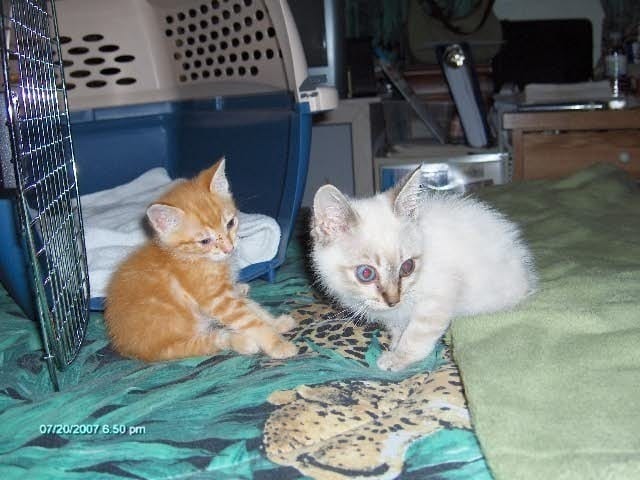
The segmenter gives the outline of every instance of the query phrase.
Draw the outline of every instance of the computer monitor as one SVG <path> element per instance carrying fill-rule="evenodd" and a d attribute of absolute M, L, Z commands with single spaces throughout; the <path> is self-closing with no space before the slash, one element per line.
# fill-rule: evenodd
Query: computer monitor
<path fill-rule="evenodd" d="M 335 86 L 340 96 L 344 97 L 346 93 L 346 83 L 344 49 L 344 35 L 345 13 L 343 0 L 288 0 L 289 6 L 297 26 L 306 58 L 310 75 L 325 75 L 327 85 Z"/>

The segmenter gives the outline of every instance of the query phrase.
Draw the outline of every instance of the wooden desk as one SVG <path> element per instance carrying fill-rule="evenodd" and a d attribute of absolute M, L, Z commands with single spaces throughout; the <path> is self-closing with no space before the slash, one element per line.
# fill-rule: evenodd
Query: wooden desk
<path fill-rule="evenodd" d="M 594 163 L 601 162 L 612 163 L 630 172 L 636 179 L 640 180 L 640 109 L 622 110 L 551 112 L 515 112 L 505 113 L 503 117 L 503 128 L 511 130 L 514 159 L 513 179 L 518 180 L 562 177 Z"/>

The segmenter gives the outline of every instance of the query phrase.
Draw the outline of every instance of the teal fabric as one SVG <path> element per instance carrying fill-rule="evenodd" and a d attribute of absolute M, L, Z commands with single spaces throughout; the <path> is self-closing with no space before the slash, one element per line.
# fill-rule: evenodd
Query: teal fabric
<path fill-rule="evenodd" d="M 622 172 L 607 166 L 596 166 L 563 180 L 527 182 L 485 192 L 481 195 L 521 225 L 535 256 L 540 278 L 539 291 L 513 311 L 462 319 L 453 323 L 451 334 L 455 358 L 460 368 L 474 426 L 491 469 L 497 479 L 640 479 L 640 193 L 637 186 Z"/>

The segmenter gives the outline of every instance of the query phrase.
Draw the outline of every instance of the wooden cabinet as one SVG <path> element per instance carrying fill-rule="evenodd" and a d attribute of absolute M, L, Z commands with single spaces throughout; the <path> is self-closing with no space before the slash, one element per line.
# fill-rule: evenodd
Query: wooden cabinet
<path fill-rule="evenodd" d="M 513 179 L 518 180 L 562 177 L 595 163 L 602 162 L 614 164 L 626 170 L 640 181 L 640 109 L 625 110 L 505 113 L 503 119 L 503 127 L 511 131 L 513 151 Z"/>

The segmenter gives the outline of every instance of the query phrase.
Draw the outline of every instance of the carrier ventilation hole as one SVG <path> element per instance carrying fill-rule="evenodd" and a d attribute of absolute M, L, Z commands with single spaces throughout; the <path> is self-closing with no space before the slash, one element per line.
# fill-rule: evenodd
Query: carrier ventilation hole
<path fill-rule="evenodd" d="M 260 72 L 260 63 L 275 59 L 276 53 L 275 30 L 271 25 L 262 4 L 253 0 L 238 0 L 234 3 L 227 0 L 214 0 L 209 2 L 164 15 L 165 35 L 175 49 L 173 57 L 179 69 L 178 80 L 184 82 L 227 76 L 257 76 Z M 215 52 L 219 52 L 218 56 L 210 56 Z"/>
<path fill-rule="evenodd" d="M 70 72 L 69 76 L 73 78 L 83 78 L 87 77 L 91 75 L 91 72 L 87 70 L 75 70 L 71 72 Z"/>
<path fill-rule="evenodd" d="M 86 42 L 96 42 L 104 39 L 104 37 L 100 34 L 89 34 L 82 37 L 82 39 Z"/>
<path fill-rule="evenodd" d="M 68 50 L 68 53 L 72 55 L 80 55 L 85 54 L 89 52 L 89 49 L 85 47 L 73 47 Z"/>
<path fill-rule="evenodd" d="M 135 78 L 129 77 L 124 77 L 116 80 L 116 84 L 121 85 L 130 85 L 136 83 L 137 80 Z"/>
<path fill-rule="evenodd" d="M 99 65 L 105 62 L 105 59 L 101 57 L 92 57 L 84 60 L 84 63 L 88 65 Z"/>
<path fill-rule="evenodd" d="M 104 53 L 108 53 L 113 52 L 119 50 L 119 46 L 110 44 L 106 44 L 108 45 L 103 45 L 98 48 L 99 51 Z"/>
<path fill-rule="evenodd" d="M 106 86 L 107 82 L 102 80 L 92 80 L 86 83 L 86 85 L 87 87 L 92 88 L 98 88 Z"/>
<path fill-rule="evenodd" d="M 97 33 L 84 34 L 79 42 L 68 36 L 59 36 L 60 44 L 65 46 L 65 53 L 73 59 L 64 59 L 62 63 L 68 80 L 72 79 L 76 81 L 66 81 L 66 90 L 72 90 L 81 86 L 78 80 L 82 80 L 84 86 L 91 89 L 97 89 L 106 87 L 110 85 L 127 86 L 138 82 L 136 78 L 123 72 L 121 65 L 129 64 L 135 60 L 135 56 L 120 52 L 120 46 L 106 41 L 104 35 Z M 99 67 L 103 67 L 95 70 L 91 67 Z M 115 75 L 124 74 L 116 78 Z"/>

